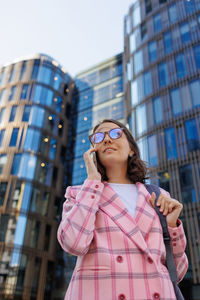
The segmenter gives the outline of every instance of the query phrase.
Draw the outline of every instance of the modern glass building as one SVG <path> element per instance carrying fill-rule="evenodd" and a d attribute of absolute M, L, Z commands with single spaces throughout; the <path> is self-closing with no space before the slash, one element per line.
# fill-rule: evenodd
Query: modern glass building
<path fill-rule="evenodd" d="M 59 216 L 64 193 L 63 186 L 66 162 L 65 160 L 69 122 L 69 112 L 71 104 L 74 85 L 71 78 L 54 59 L 46 55 L 40 54 L 19 59 L 4 66 L 0 69 L 0 299 L 63 299 L 63 295 L 59 298 L 59 286 L 62 273 L 57 262 L 56 249 L 56 236 Z M 55 289 L 56 294 L 52 295 Z"/>
<path fill-rule="evenodd" d="M 187 252 L 190 263 L 189 269 L 182 286 L 187 299 L 200 299 L 200 188 L 200 63 L 200 0 L 180 0 L 174 1 L 168 0 L 134 0 L 125 18 L 124 35 L 124 79 L 125 83 L 126 115 L 131 129 L 139 145 L 143 159 L 148 162 L 151 169 L 152 181 L 169 191 L 173 197 L 180 200 L 184 205 L 184 209 L 182 217 L 188 241 Z"/>
<path fill-rule="evenodd" d="M 76 90 L 74 94 L 73 103 L 76 103 L 77 110 L 73 117 L 74 130 L 70 130 L 74 138 L 74 151 L 72 161 L 73 166 L 72 171 L 72 185 L 81 184 L 83 183 L 87 176 L 83 155 L 90 147 L 90 143 L 88 137 L 93 127 L 101 120 L 105 118 L 112 118 L 124 122 L 123 72 L 122 55 L 121 53 L 77 75 L 75 80 Z"/>

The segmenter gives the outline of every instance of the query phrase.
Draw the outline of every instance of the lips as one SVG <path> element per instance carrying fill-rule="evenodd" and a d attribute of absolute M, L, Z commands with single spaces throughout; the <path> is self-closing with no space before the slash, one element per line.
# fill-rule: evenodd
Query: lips
<path fill-rule="evenodd" d="M 102 152 L 108 152 L 106 151 L 110 149 L 111 150 L 115 150 L 113 151 L 117 150 L 111 147 L 109 147 L 107 148 Z"/>

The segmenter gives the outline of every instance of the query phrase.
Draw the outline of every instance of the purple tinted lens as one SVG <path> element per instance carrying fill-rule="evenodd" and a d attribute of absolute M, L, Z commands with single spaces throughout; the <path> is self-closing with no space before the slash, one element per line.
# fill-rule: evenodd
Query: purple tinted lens
<path fill-rule="evenodd" d="M 103 141 L 104 137 L 104 133 L 99 132 L 95 134 L 92 136 L 92 142 L 95 143 L 101 143 L 99 142 Z"/>
<path fill-rule="evenodd" d="M 116 129 L 112 129 L 109 133 L 109 134 L 112 139 L 116 139 L 120 137 L 121 137 L 122 133 L 122 129 L 120 128 L 114 128 Z"/>

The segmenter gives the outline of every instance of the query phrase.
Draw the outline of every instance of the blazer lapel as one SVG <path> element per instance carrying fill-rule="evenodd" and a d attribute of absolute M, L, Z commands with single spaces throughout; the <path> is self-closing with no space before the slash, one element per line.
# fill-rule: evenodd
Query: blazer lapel
<path fill-rule="evenodd" d="M 100 204 L 99 209 L 103 211 L 118 225 L 121 229 L 137 246 L 139 248 L 146 253 L 150 253 L 145 240 L 146 235 L 150 229 L 154 217 L 151 210 L 150 203 L 146 204 L 146 198 L 150 197 L 150 196 L 143 185 L 137 182 L 138 194 L 138 201 L 136 209 L 136 213 L 135 218 L 131 216 L 121 200 L 118 195 L 111 187 L 107 182 L 104 182 L 105 187 L 102 195 Z"/>

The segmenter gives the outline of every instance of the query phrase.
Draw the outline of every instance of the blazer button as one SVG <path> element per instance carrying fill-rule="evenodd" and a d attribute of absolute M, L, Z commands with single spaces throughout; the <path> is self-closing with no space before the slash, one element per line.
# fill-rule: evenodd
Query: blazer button
<path fill-rule="evenodd" d="M 160 294 L 158 293 L 154 293 L 153 298 L 153 299 L 158 300 L 160 299 Z"/>
<path fill-rule="evenodd" d="M 176 246 L 176 243 L 173 243 L 173 246 Z"/>
<path fill-rule="evenodd" d="M 118 300 L 125 300 L 126 299 L 124 294 L 120 294 L 118 298 Z"/>
<path fill-rule="evenodd" d="M 148 261 L 151 265 L 153 262 L 153 260 L 149 257 L 148 256 Z"/>
<path fill-rule="evenodd" d="M 123 257 L 119 255 L 118 257 L 117 255 L 117 262 L 121 263 L 122 261 L 123 263 Z"/>
<path fill-rule="evenodd" d="M 173 232 L 173 236 L 176 236 L 178 234 L 175 232 Z"/>
<path fill-rule="evenodd" d="M 91 198 L 94 199 L 96 197 L 93 195 L 91 195 Z"/>
<path fill-rule="evenodd" d="M 95 188 L 99 188 L 99 185 L 95 185 Z"/>

